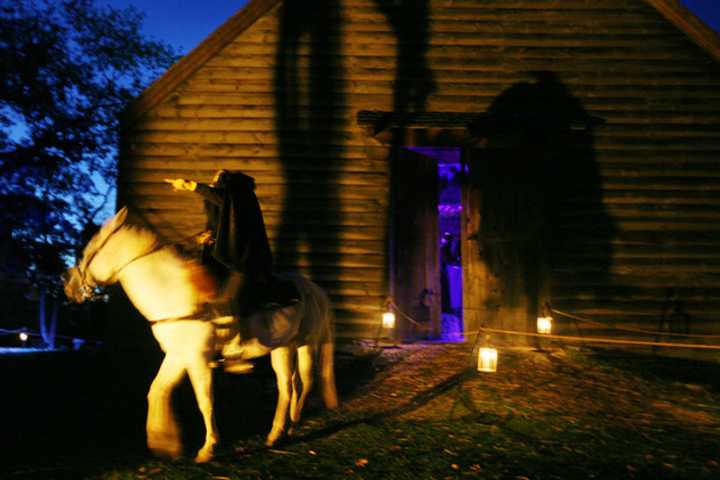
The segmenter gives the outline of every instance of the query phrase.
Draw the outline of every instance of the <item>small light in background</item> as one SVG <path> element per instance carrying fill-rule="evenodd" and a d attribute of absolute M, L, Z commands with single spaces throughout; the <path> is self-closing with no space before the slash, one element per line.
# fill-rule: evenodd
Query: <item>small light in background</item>
<path fill-rule="evenodd" d="M 553 318 L 550 316 L 537 317 L 537 333 L 542 334 L 548 334 L 552 333 L 552 328 Z"/>
<path fill-rule="evenodd" d="M 389 295 L 385 300 L 385 310 L 382 316 L 382 326 L 384 329 L 391 330 L 395 328 L 395 315 L 393 311 L 393 303 L 392 299 Z"/>
<path fill-rule="evenodd" d="M 29 335 L 25 332 L 20 332 L 19 337 L 19 338 L 24 344 L 29 339 Z"/>

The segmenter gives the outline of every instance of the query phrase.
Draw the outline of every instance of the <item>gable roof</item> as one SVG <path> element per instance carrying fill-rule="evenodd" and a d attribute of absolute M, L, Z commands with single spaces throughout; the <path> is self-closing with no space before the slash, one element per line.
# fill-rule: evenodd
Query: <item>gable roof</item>
<path fill-rule="evenodd" d="M 123 121 L 131 121 L 139 118 L 168 97 L 181 83 L 265 14 L 283 0 L 250 0 L 247 5 L 235 14 L 195 48 L 173 65 L 130 104 L 124 115 Z M 653 7 L 667 19 L 683 32 L 695 43 L 706 51 L 716 60 L 720 61 L 720 36 L 677 0 L 642 0 Z"/>
<path fill-rule="evenodd" d="M 156 80 L 133 101 L 123 115 L 125 121 L 137 119 L 167 98 L 180 84 L 237 37 L 241 33 L 251 26 L 282 0 L 250 0 L 247 5 L 231 17 L 197 46 L 175 63 L 161 76 Z"/>
<path fill-rule="evenodd" d="M 657 10 L 668 20 L 682 31 L 694 42 L 705 50 L 716 60 L 720 61 L 720 35 L 701 20 L 677 0 L 643 0 L 647 3 L 652 6 Z"/>

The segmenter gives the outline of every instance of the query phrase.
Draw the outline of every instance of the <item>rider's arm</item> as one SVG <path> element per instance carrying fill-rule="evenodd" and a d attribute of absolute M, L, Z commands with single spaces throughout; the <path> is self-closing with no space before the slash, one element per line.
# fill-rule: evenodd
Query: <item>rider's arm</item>
<path fill-rule="evenodd" d="M 223 202 L 223 196 L 221 190 L 202 183 L 197 183 L 193 191 L 197 193 L 203 197 L 207 201 L 213 204 L 218 206 L 222 206 Z"/>
<path fill-rule="evenodd" d="M 192 180 L 188 180 L 180 178 L 174 179 L 165 178 L 164 182 L 169 183 L 175 191 L 188 191 L 195 192 L 202 196 L 207 201 L 218 206 L 222 206 L 223 200 L 223 195 L 221 190 L 202 183 L 199 183 Z"/>

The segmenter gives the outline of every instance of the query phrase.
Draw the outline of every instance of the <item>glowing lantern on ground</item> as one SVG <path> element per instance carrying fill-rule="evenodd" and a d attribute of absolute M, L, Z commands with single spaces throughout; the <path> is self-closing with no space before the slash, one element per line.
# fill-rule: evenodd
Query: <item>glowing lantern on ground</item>
<path fill-rule="evenodd" d="M 550 316 L 537 317 L 537 332 L 540 334 L 550 334 L 552 331 L 552 324 L 553 318 Z"/>
<path fill-rule="evenodd" d="M 384 312 L 382 316 L 382 324 L 383 328 L 388 329 L 394 329 L 395 325 L 395 314 L 392 312 L 388 310 L 388 311 Z"/>
<path fill-rule="evenodd" d="M 393 302 L 392 297 L 388 296 L 385 300 L 385 311 L 382 315 L 382 327 L 387 330 L 391 330 L 395 328 L 395 315 L 393 311 Z"/>
<path fill-rule="evenodd" d="M 477 370 L 483 372 L 496 372 L 497 369 L 498 353 L 496 349 L 492 347 L 482 347 L 478 349 L 477 366 Z"/>

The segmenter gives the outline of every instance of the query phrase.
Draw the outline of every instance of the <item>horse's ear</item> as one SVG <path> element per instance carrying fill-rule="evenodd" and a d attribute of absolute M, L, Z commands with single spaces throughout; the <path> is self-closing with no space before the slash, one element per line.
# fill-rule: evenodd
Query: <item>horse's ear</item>
<path fill-rule="evenodd" d="M 111 232 L 119 228 L 125 221 L 127 217 L 128 213 L 127 207 L 122 207 L 115 215 L 107 220 L 103 225 L 99 233 L 98 237 L 104 238 L 106 236 Z"/>
<path fill-rule="evenodd" d="M 126 221 L 128 213 L 128 209 L 127 206 L 123 206 L 116 214 L 113 219 L 113 225 L 118 226 L 122 224 Z"/>

